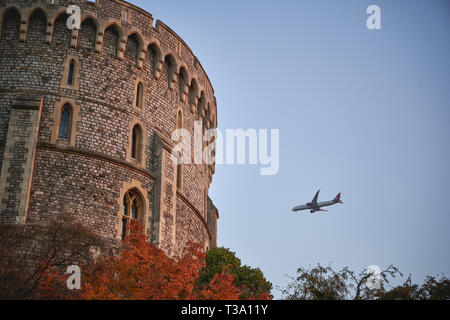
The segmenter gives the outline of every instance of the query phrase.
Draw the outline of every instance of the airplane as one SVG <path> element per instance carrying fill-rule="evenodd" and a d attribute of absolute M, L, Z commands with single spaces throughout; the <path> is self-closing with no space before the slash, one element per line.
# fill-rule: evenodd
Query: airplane
<path fill-rule="evenodd" d="M 295 207 L 292 211 L 295 212 L 306 210 L 310 210 L 311 213 L 320 212 L 328 212 L 328 210 L 325 210 L 321 208 L 326 207 L 334 205 L 338 203 L 344 204 L 343 203 L 340 198 L 341 198 L 341 193 L 338 194 L 332 201 L 318 202 L 317 203 L 319 195 L 320 191 L 320 189 L 316 194 L 314 198 L 311 203 L 307 203 L 306 205 L 303 205 Z"/>

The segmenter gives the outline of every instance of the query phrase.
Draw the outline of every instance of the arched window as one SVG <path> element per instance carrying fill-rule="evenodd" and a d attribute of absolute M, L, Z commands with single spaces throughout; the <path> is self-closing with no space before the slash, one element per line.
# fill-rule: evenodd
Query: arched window
<path fill-rule="evenodd" d="M 68 73 L 68 86 L 72 86 L 73 85 L 75 66 L 75 61 L 73 60 L 71 60 Z"/>
<path fill-rule="evenodd" d="M 194 105 L 195 107 L 198 103 L 198 101 L 199 87 L 197 81 L 194 77 L 191 81 L 191 85 L 189 88 L 189 100 L 191 107 L 191 112 L 195 112 Z"/>
<path fill-rule="evenodd" d="M 179 72 L 179 82 L 180 100 L 182 100 L 183 102 L 185 91 L 185 87 L 187 87 L 187 79 L 188 77 L 185 69 L 182 67 Z"/>
<path fill-rule="evenodd" d="M 182 189 L 183 173 L 183 164 L 181 162 L 181 155 L 178 155 L 177 173 L 177 182 L 176 180 L 177 189 Z"/>
<path fill-rule="evenodd" d="M 150 44 L 148 47 L 147 54 L 147 58 L 149 65 L 149 69 L 147 70 L 151 70 L 153 76 L 155 76 L 157 69 L 156 70 L 157 59 L 159 59 L 157 48 L 155 45 L 156 44 Z"/>
<path fill-rule="evenodd" d="M 144 215 L 144 203 L 138 191 L 134 190 L 129 190 L 125 195 L 123 200 L 122 217 L 122 232 L 121 237 L 123 239 L 130 234 L 128 227 L 134 221 L 138 222 L 143 223 Z"/>
<path fill-rule="evenodd" d="M 143 107 L 143 92 L 144 90 L 142 82 L 139 82 L 137 86 L 136 101 L 136 107 L 141 108 Z"/>
<path fill-rule="evenodd" d="M 21 16 L 18 10 L 14 8 L 10 8 L 6 13 L 4 13 L 2 26 L 1 31 L 1 40 L 9 42 L 18 42 L 19 40 L 21 20 Z"/>
<path fill-rule="evenodd" d="M 132 138 L 131 153 L 131 157 L 134 159 L 139 161 L 140 159 L 141 143 L 142 137 L 141 139 L 142 132 L 138 124 L 133 127 L 132 134 Z"/>
<path fill-rule="evenodd" d="M 61 112 L 61 116 L 59 130 L 59 139 L 69 140 L 70 136 L 70 129 L 72 114 L 71 107 L 68 105 L 64 105 Z"/>
<path fill-rule="evenodd" d="M 166 56 L 164 62 L 165 68 L 165 72 L 167 76 L 168 86 L 170 88 L 172 83 L 173 75 L 173 64 L 170 57 L 168 56 Z"/>
<path fill-rule="evenodd" d="M 125 52 L 125 58 L 133 62 L 133 63 L 136 67 L 138 63 L 138 55 L 140 48 L 140 42 L 138 37 L 137 34 L 133 34 L 128 37 Z"/>
<path fill-rule="evenodd" d="M 87 18 L 87 19 L 83 21 L 81 25 L 81 29 L 79 30 L 78 39 L 78 48 L 87 50 L 88 51 L 94 51 L 95 47 L 97 30 L 97 26 L 95 21 L 91 18 Z"/>
<path fill-rule="evenodd" d="M 181 110 L 179 110 L 177 116 L 177 121 L 176 128 L 178 129 L 182 129 L 183 127 L 183 119 Z"/>
<path fill-rule="evenodd" d="M 30 17 L 27 36 L 27 41 L 31 42 L 40 43 L 44 43 L 46 35 L 47 21 L 46 15 L 45 14 L 43 10 L 39 8 L 39 9 L 35 10 L 31 17 Z"/>
<path fill-rule="evenodd" d="M 197 115 L 199 120 L 203 118 L 204 116 L 204 110 L 206 106 L 206 98 L 205 93 L 203 90 L 200 95 L 200 99 L 198 101 L 198 106 Z"/>
<path fill-rule="evenodd" d="M 181 189 L 182 188 L 183 176 L 183 172 L 182 155 L 180 151 L 177 157 L 177 167 L 176 169 L 177 173 L 176 178 L 177 176 L 176 186 L 177 184 L 177 189 Z M 182 129 L 183 127 L 183 119 L 182 112 L 180 109 L 177 114 L 176 121 L 176 129 Z"/>
<path fill-rule="evenodd" d="M 52 40 L 52 44 L 58 46 L 62 46 L 68 48 L 70 47 L 71 38 L 72 32 L 67 26 L 67 22 L 70 16 L 65 13 L 63 13 L 58 17 L 54 23 Z"/>
<path fill-rule="evenodd" d="M 117 27 L 114 25 L 107 28 L 104 33 L 103 42 L 103 52 L 109 56 L 113 58 L 117 58 L 118 49 L 119 43 L 119 36 L 120 34 Z"/>

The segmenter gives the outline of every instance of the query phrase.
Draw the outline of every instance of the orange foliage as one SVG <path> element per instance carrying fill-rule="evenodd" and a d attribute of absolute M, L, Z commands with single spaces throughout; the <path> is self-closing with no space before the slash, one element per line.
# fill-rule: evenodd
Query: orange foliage
<path fill-rule="evenodd" d="M 172 300 L 189 298 L 194 286 L 195 280 L 198 276 L 198 271 L 203 265 L 204 256 L 198 245 L 191 245 L 186 249 L 182 259 L 176 260 L 167 257 L 164 252 L 149 243 L 143 234 L 139 225 L 133 225 L 130 238 L 126 239 L 124 248 L 119 256 L 104 257 L 96 263 L 83 272 L 85 285 L 81 295 L 81 299 L 110 299 L 145 300 Z"/>
<path fill-rule="evenodd" d="M 193 293 L 192 299 L 197 300 L 238 300 L 242 292 L 242 288 L 237 288 L 234 284 L 234 277 L 224 269 L 220 275 L 216 274 L 208 286 L 200 289 Z"/>
<path fill-rule="evenodd" d="M 48 299 L 55 300 L 59 300 L 63 299 L 70 298 L 65 291 L 66 285 L 66 277 L 60 273 L 54 268 L 49 268 L 45 266 L 43 261 L 41 267 L 43 271 L 38 280 L 38 284 L 39 288 L 34 299 L 39 300 L 44 300 Z"/>
<path fill-rule="evenodd" d="M 108 256 L 102 257 L 95 263 L 81 267 L 82 271 L 82 290 L 70 293 L 66 289 L 64 295 L 60 295 L 58 289 L 65 284 L 64 279 L 53 269 L 46 270 L 40 283 L 41 296 L 53 299 L 111 300 L 173 300 L 186 299 L 193 300 L 197 299 L 208 300 L 238 300 L 243 289 L 235 287 L 233 276 L 225 270 L 214 278 L 209 285 L 199 288 L 196 284 L 200 269 L 204 266 L 205 256 L 199 245 L 191 244 L 186 248 L 182 257 L 178 259 L 173 259 L 166 256 L 164 252 L 148 242 L 140 225 L 134 223 L 131 227 L 131 235 L 125 241 L 123 251 L 117 256 Z"/>

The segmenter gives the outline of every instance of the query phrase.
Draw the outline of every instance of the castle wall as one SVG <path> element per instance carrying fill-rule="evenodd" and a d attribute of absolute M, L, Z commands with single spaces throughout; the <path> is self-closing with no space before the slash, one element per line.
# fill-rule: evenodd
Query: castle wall
<path fill-rule="evenodd" d="M 200 63 L 186 44 L 168 27 L 158 20 L 153 28 L 153 16 L 139 8 L 122 1 L 101 0 L 93 4 L 82 1 L 69 1 L 82 7 L 82 29 L 72 31 L 67 28 L 65 11 L 68 1 L 27 1 L 0 1 L 0 158 L 2 177 L 9 169 L 5 159 L 9 124 L 13 117 L 12 108 L 14 100 L 20 95 L 32 95 L 42 99 L 41 118 L 37 132 L 36 153 L 27 212 L 22 213 L 28 223 L 45 222 L 48 218 L 62 212 L 69 213 L 84 221 L 102 235 L 120 239 L 122 198 L 129 188 L 135 188 L 142 196 L 145 206 L 145 226 L 148 234 L 153 241 L 171 255 L 177 254 L 188 241 L 200 242 L 208 248 L 213 240 L 207 222 L 207 193 L 214 171 L 214 165 L 183 165 L 183 186 L 178 190 L 176 165 L 169 159 L 172 147 L 170 140 L 178 110 L 182 111 L 184 128 L 194 134 L 194 121 L 199 120 L 204 123 L 204 130 L 217 127 L 216 103 L 213 89 Z M 70 138 L 62 141 L 58 135 L 62 111 L 66 105 L 70 105 L 71 115 Z M 137 161 L 131 155 L 131 144 L 133 129 L 137 124 L 142 130 L 142 154 Z M 136 106 L 137 85 L 143 83 L 142 107 Z M 73 83 L 69 85 L 69 70 L 71 62 L 75 63 Z M 181 68 L 187 76 L 185 83 L 178 81 Z"/>
<path fill-rule="evenodd" d="M 37 135 L 41 113 L 42 99 L 31 97 L 20 96 L 15 100 L 10 113 L 8 130 L 6 140 L 4 144 L 3 164 L 0 179 L 0 222 L 6 223 L 23 225 L 25 223 L 29 200 L 36 148 Z"/>
<path fill-rule="evenodd" d="M 208 196 L 207 213 L 207 218 L 208 230 L 210 231 L 211 237 L 212 240 L 210 241 L 211 247 L 212 248 L 217 246 L 217 221 L 219 218 L 219 214 L 218 210 L 215 206 L 211 199 Z"/>

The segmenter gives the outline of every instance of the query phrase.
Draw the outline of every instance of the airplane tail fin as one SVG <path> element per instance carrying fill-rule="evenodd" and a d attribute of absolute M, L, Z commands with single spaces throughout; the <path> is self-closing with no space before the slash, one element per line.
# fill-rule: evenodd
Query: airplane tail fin
<path fill-rule="evenodd" d="M 341 200 L 341 193 L 339 193 L 335 198 L 333 201 L 333 202 L 338 203 L 344 204 L 343 203 Z"/>

